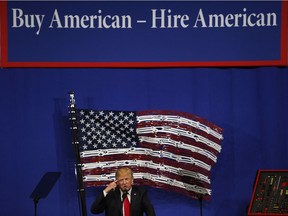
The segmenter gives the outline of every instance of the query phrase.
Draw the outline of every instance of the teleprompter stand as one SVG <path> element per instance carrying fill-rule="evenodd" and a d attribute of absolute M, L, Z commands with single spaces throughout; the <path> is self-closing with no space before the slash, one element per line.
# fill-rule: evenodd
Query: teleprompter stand
<path fill-rule="evenodd" d="M 34 215 L 36 216 L 37 214 L 37 205 L 39 201 L 41 198 L 45 198 L 49 193 L 59 178 L 61 174 L 60 172 L 46 172 L 42 177 L 40 181 L 30 196 L 30 198 L 32 198 L 34 202 Z"/>
<path fill-rule="evenodd" d="M 198 195 L 198 198 L 200 206 L 200 216 L 204 215 L 202 214 L 203 210 L 203 196 L 202 195 Z"/>
<path fill-rule="evenodd" d="M 203 216 L 203 199 L 205 195 L 205 194 L 200 193 L 198 194 L 197 194 L 195 198 L 197 198 L 199 202 L 200 208 L 200 216 Z M 205 187 L 202 182 L 198 181 L 197 180 L 197 185 L 201 187 Z"/>

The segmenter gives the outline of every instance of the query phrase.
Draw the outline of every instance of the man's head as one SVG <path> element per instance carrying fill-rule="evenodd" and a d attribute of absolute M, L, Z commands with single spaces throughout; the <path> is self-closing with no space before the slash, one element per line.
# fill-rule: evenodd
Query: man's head
<path fill-rule="evenodd" d="M 118 168 L 115 175 L 117 182 L 117 184 L 122 191 L 128 190 L 132 187 L 133 183 L 133 173 L 131 169 L 127 167 L 122 167 Z"/>

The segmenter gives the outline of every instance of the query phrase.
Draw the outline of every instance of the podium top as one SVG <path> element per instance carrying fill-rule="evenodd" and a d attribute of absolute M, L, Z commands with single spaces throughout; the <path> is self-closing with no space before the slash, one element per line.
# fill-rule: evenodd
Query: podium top
<path fill-rule="evenodd" d="M 38 184 L 35 188 L 30 197 L 31 198 L 39 200 L 41 198 L 46 198 L 49 193 L 59 178 L 61 174 L 61 172 L 46 172 L 42 177 Z"/>

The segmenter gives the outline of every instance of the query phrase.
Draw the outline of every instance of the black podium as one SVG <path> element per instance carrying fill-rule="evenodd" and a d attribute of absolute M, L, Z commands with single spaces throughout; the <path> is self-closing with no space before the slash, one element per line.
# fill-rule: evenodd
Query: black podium
<path fill-rule="evenodd" d="M 47 196 L 59 178 L 61 174 L 60 172 L 48 172 L 44 174 L 36 187 L 30 196 L 30 198 L 32 198 L 34 202 L 34 210 L 35 216 L 37 215 L 37 205 L 40 199 L 43 198 L 47 197 Z"/>

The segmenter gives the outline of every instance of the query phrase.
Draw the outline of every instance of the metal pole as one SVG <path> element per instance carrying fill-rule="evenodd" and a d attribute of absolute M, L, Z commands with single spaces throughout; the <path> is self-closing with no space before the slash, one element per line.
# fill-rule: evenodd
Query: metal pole
<path fill-rule="evenodd" d="M 75 166 L 76 176 L 78 184 L 78 194 L 80 199 L 81 207 L 81 212 L 82 216 L 87 216 L 85 191 L 83 180 L 82 170 L 81 168 L 82 166 L 80 158 L 80 154 L 78 136 L 77 117 L 77 112 L 76 108 L 74 92 L 70 92 L 69 94 L 70 98 L 70 102 L 69 109 L 71 128 L 72 134 L 72 143 L 74 146 L 75 154 L 76 158 L 76 162 Z"/>

